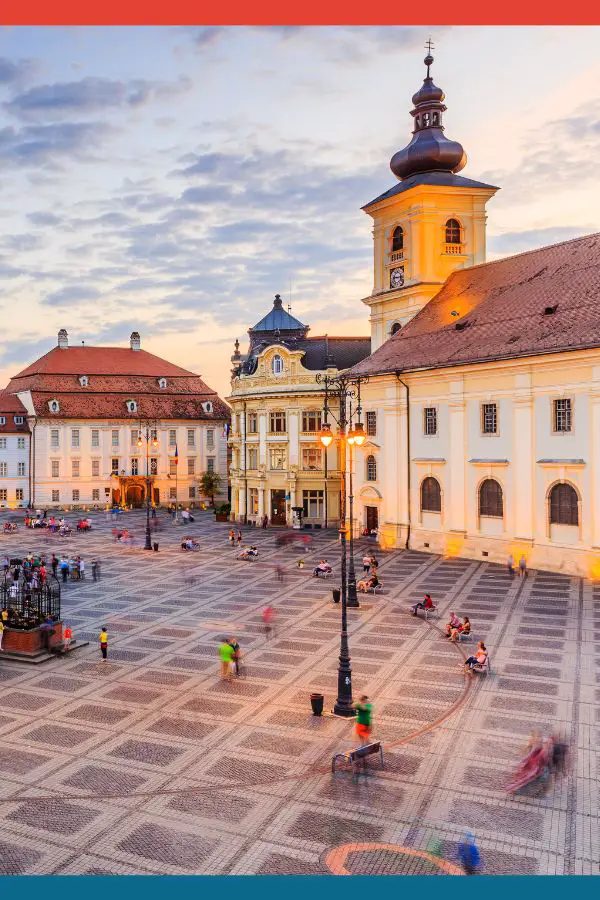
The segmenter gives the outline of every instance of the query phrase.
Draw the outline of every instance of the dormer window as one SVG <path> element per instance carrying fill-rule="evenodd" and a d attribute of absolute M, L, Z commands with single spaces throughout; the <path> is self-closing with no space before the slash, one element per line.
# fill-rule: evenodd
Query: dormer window
<path fill-rule="evenodd" d="M 273 357 L 272 362 L 272 371 L 274 375 L 279 375 L 283 373 L 284 367 L 283 360 L 281 356 L 277 354 Z"/>
<path fill-rule="evenodd" d="M 134 400 L 128 400 L 126 403 L 127 408 L 128 412 L 133 413 L 137 412 L 137 402 Z"/>
<path fill-rule="evenodd" d="M 209 401 L 207 401 L 202 404 L 203 408 L 203 410 L 207 413 L 212 413 L 213 409 L 213 404 Z"/>
<path fill-rule="evenodd" d="M 159 388 L 163 389 L 167 387 L 167 379 L 164 377 L 162 377 L 158 379 L 158 384 Z"/>
<path fill-rule="evenodd" d="M 60 410 L 60 405 L 58 401 L 59 400 L 53 399 L 48 402 L 49 411 L 52 413 L 58 413 Z"/>
<path fill-rule="evenodd" d="M 14 423 L 17 425 L 23 425 L 24 423 L 24 417 L 22 416 L 14 416 Z"/>
<path fill-rule="evenodd" d="M 398 226 L 393 230 L 392 241 L 392 252 L 396 252 L 404 250 L 404 232 L 402 226 Z"/>
<path fill-rule="evenodd" d="M 83 375 L 79 377 L 79 382 L 82 387 L 88 387 L 89 385 L 89 377 L 85 375 Z"/>

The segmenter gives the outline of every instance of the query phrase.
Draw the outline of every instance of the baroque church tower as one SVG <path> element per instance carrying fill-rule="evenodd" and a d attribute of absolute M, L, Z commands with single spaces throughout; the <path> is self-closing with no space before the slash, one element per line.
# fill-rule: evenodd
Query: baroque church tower
<path fill-rule="evenodd" d="M 457 175 L 465 167 L 467 158 L 461 144 L 445 137 L 443 122 L 445 94 L 434 83 L 430 73 L 433 58 L 430 51 L 424 60 L 427 70 L 423 85 L 412 98 L 414 127 L 411 142 L 391 158 L 390 167 L 399 183 L 364 206 L 364 211 L 374 219 L 374 282 L 372 294 L 362 301 L 371 308 L 372 352 L 404 326 L 437 293 L 453 270 L 485 262 L 486 203 L 499 188 Z"/>

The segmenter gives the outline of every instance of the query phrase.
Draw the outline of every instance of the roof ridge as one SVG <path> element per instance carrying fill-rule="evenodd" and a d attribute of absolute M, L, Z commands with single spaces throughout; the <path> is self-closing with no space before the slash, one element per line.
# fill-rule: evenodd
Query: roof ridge
<path fill-rule="evenodd" d="M 562 246 L 588 239 L 594 237 L 600 237 L 600 231 L 599 231 L 549 244 L 501 257 L 495 260 L 491 260 L 475 264 L 471 266 L 454 270 L 442 285 L 441 288 L 455 275 L 488 266 L 492 266 L 510 260 Z"/>

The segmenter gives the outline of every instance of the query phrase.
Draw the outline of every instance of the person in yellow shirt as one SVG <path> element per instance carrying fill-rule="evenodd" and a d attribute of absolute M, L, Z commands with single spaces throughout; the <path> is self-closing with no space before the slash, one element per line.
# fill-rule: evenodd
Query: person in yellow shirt
<path fill-rule="evenodd" d="M 104 625 L 101 632 L 99 637 L 102 660 L 107 661 L 108 641 L 107 627 Z"/>
<path fill-rule="evenodd" d="M 0 650 L 2 650 L 2 643 L 4 627 L 4 622 L 0 618 Z"/>

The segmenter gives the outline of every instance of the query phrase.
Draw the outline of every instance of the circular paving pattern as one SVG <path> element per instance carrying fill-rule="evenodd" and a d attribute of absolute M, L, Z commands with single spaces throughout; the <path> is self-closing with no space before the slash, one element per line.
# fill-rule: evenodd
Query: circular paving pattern
<path fill-rule="evenodd" d="M 463 875 L 464 873 L 459 867 L 441 858 L 424 851 L 392 844 L 366 842 L 368 843 L 352 843 L 339 846 L 327 853 L 323 861 L 326 867 L 335 875 Z"/>

